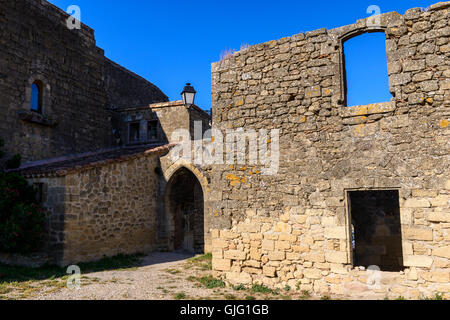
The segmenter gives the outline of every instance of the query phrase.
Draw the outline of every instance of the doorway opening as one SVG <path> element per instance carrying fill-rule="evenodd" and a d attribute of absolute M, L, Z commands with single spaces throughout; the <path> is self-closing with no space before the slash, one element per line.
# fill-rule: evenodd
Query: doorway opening
<path fill-rule="evenodd" d="M 362 266 L 367 268 L 370 266 L 378 266 L 381 271 L 397 272 L 404 270 L 403 257 L 399 197 L 399 190 L 372 190 L 370 191 L 348 191 L 348 208 L 350 215 L 352 237 L 353 259 L 354 266 Z"/>
<path fill-rule="evenodd" d="M 202 187 L 196 176 L 190 171 L 183 167 L 178 170 L 172 177 L 167 184 L 165 197 L 169 240 L 169 249 L 179 251 L 177 250 L 186 251 L 192 253 L 204 253 L 204 199 Z"/>

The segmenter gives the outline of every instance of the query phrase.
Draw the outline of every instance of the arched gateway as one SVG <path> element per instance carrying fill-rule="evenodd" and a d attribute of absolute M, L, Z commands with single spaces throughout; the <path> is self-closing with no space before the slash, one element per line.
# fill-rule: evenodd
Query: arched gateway
<path fill-rule="evenodd" d="M 191 171 L 184 167 L 181 167 L 173 174 L 166 185 L 164 198 L 165 208 L 165 224 L 162 229 L 166 234 L 168 242 L 168 246 L 170 250 L 181 250 L 193 253 L 204 253 L 205 242 L 204 221 L 204 196 L 202 186 L 197 178 Z"/>

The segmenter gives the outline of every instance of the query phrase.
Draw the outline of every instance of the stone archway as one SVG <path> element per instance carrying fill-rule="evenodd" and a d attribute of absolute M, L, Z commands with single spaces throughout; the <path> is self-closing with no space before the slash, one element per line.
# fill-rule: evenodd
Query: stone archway
<path fill-rule="evenodd" d="M 173 173 L 166 186 L 164 201 L 165 205 L 166 223 L 165 229 L 168 240 L 168 246 L 170 250 L 181 250 L 193 253 L 204 253 L 205 245 L 204 199 L 204 195 L 202 185 L 194 174 L 184 166 Z"/>

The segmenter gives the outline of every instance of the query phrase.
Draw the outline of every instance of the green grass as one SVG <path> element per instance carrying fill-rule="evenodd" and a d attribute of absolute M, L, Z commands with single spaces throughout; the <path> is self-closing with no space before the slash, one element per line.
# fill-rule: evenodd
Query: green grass
<path fill-rule="evenodd" d="M 437 293 L 433 296 L 435 297 L 429 298 L 427 297 L 423 300 L 435 300 L 439 301 L 444 300 L 443 295 L 439 293 Z"/>
<path fill-rule="evenodd" d="M 258 284 L 254 284 L 251 288 L 251 291 L 254 293 L 268 294 L 277 295 L 279 294 L 277 290 L 275 290 L 271 289 L 266 286 Z"/>
<path fill-rule="evenodd" d="M 208 289 L 221 288 L 225 288 L 225 282 L 219 279 L 214 278 L 211 276 L 204 276 L 206 277 L 198 278 L 198 280 L 202 285 Z"/>
<path fill-rule="evenodd" d="M 245 300 L 250 300 L 248 301 L 252 300 L 256 300 L 256 298 L 252 296 L 247 296 L 246 295 Z"/>
<path fill-rule="evenodd" d="M 436 293 L 434 299 L 435 300 L 444 300 L 443 297 L 443 295 L 438 293 Z"/>
<path fill-rule="evenodd" d="M 186 299 L 186 294 L 182 292 L 180 293 L 178 293 L 173 297 L 177 300 L 181 300 Z"/>
<path fill-rule="evenodd" d="M 238 285 L 231 285 L 231 288 L 236 291 L 243 291 L 248 289 L 242 284 Z"/>
<path fill-rule="evenodd" d="M 4 284 L 0 284 L 0 295 L 6 294 L 12 291 L 12 289 Z"/>
<path fill-rule="evenodd" d="M 200 269 L 205 271 L 208 270 L 212 270 L 212 255 L 213 254 L 210 253 L 203 255 L 192 258 L 187 260 L 186 266 L 187 268 L 196 267 Z"/>
<path fill-rule="evenodd" d="M 162 287 L 158 287 L 157 289 L 162 291 L 162 293 L 166 294 L 170 292 L 166 289 Z"/>
<path fill-rule="evenodd" d="M 179 273 L 181 272 L 180 270 L 172 269 L 166 269 L 165 271 L 170 274 L 174 275 Z"/>
<path fill-rule="evenodd" d="M 301 294 L 300 299 L 304 300 L 307 299 L 311 298 L 311 295 L 309 291 L 305 290 L 302 291 L 302 296 Z"/>

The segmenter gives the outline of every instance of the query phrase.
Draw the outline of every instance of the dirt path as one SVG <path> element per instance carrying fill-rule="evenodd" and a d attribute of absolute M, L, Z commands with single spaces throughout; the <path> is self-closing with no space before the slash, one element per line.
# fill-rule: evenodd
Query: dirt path
<path fill-rule="evenodd" d="M 9 299 L 48 300 L 171 300 L 178 299 L 201 300 L 207 299 L 230 300 L 271 300 L 275 299 L 294 300 L 326 299 L 329 297 L 310 296 L 309 292 L 300 292 L 293 287 L 286 290 L 273 291 L 266 287 L 248 288 L 242 287 L 226 288 L 223 282 L 211 277 L 211 257 L 201 256 L 191 260 L 192 256 L 180 253 L 153 253 L 143 259 L 142 266 L 119 270 L 96 272 L 81 275 L 81 286 L 78 290 L 68 288 L 65 280 L 54 280 L 53 285 L 47 285 L 48 281 L 37 281 L 30 284 L 23 284 L 21 288 L 35 286 L 34 290 L 30 289 L 28 294 L 20 296 L 10 296 Z M 349 297 L 339 297 L 339 299 L 349 299 Z M 334 300 L 338 297 L 330 297 Z"/>
<path fill-rule="evenodd" d="M 211 297 L 211 290 L 209 290 L 197 287 L 195 282 L 186 280 L 189 276 L 193 277 L 200 276 L 202 272 L 194 266 L 186 268 L 187 259 L 193 257 L 188 255 L 179 253 L 152 253 L 143 260 L 142 267 L 116 271 L 110 271 L 82 274 L 81 283 L 81 287 L 78 289 L 63 288 L 48 294 L 41 294 L 29 298 L 34 299 L 57 300 L 94 300 L 139 299 L 160 300 L 173 299 L 178 295 L 188 297 L 204 298 Z"/>

